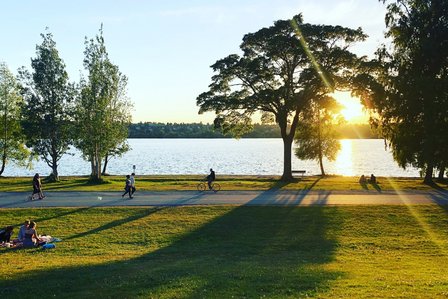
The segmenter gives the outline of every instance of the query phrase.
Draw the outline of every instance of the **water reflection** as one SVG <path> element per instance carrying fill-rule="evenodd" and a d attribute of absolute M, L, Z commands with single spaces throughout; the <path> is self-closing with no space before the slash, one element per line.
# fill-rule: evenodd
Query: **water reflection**
<path fill-rule="evenodd" d="M 336 167 L 337 173 L 343 175 L 348 176 L 352 176 L 356 173 L 354 173 L 353 162 L 353 144 L 352 140 L 348 139 L 342 139 L 344 140 L 340 140 L 341 148 L 336 159 L 334 163 Z"/>
<path fill-rule="evenodd" d="M 281 175 L 283 168 L 283 143 L 281 139 L 242 139 L 238 140 L 230 139 L 129 139 L 129 143 L 132 149 L 121 158 L 112 159 L 108 166 L 108 174 L 127 174 L 133 172 L 133 165 L 137 166 L 135 173 L 142 174 L 201 174 L 205 176 L 210 168 L 216 169 L 218 175 L 224 174 L 261 175 Z M 394 161 L 390 152 L 385 150 L 383 140 L 375 139 L 355 139 L 351 140 L 341 140 L 342 146 L 336 161 L 330 162 L 324 159 L 324 167 L 327 174 L 351 175 L 358 176 L 362 174 L 369 175 L 373 173 L 378 176 L 418 176 L 418 170 L 414 168 L 404 170 L 398 167 Z M 60 175 L 88 175 L 90 171 L 90 164 L 81 158 L 79 151 L 72 150 L 73 155 L 64 155 L 60 162 L 59 169 Z M 8 165 L 3 175 L 8 176 L 31 176 L 37 172 L 47 176 L 50 170 L 44 161 L 35 162 L 35 168 L 31 170 L 19 167 L 12 164 Z M 314 160 L 300 160 L 293 154 L 292 159 L 292 169 L 305 169 L 307 175 L 320 175 L 319 163 Z"/>

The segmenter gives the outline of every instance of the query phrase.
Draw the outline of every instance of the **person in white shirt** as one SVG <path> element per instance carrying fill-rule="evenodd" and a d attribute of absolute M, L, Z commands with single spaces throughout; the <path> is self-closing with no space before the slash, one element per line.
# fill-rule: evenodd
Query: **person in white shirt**
<path fill-rule="evenodd" d="M 131 184 L 131 196 L 133 195 L 136 190 L 135 185 L 135 173 L 132 173 L 130 178 Z"/>

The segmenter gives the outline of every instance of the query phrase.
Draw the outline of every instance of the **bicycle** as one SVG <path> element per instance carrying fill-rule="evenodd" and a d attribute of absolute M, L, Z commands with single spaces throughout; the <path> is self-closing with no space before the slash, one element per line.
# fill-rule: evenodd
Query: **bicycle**
<path fill-rule="evenodd" d="M 197 186 L 197 190 L 200 192 L 202 192 L 208 189 L 209 189 L 207 181 L 203 182 L 200 182 Z M 219 183 L 213 182 L 211 184 L 212 189 L 211 187 L 212 192 L 213 190 L 216 194 L 216 192 L 220 191 L 221 187 Z"/>

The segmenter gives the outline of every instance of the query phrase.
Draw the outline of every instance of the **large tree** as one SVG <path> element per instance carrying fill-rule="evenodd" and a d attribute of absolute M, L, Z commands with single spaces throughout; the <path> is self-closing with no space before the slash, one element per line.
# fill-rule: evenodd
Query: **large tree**
<path fill-rule="evenodd" d="M 341 115 L 339 114 L 340 106 L 333 97 L 326 96 L 323 98 L 312 102 L 301 114 L 299 118 L 299 123 L 295 140 L 296 145 L 295 154 L 299 159 L 314 160 L 318 161 L 321 171 L 321 175 L 325 176 L 323 160 L 324 157 L 331 161 L 335 160 L 337 153 L 340 149 L 340 143 L 338 139 L 338 134 L 335 127 L 343 122 Z"/>
<path fill-rule="evenodd" d="M 217 73 L 213 76 L 209 91 L 200 94 L 197 99 L 197 103 L 200 107 L 199 113 L 207 111 L 216 111 L 215 125 L 235 135 L 242 135 L 251 125 L 251 119 L 255 112 L 261 112 L 263 121 L 271 120 L 279 125 L 284 145 L 284 163 L 282 180 L 291 180 L 291 147 L 298 123 L 299 114 L 310 102 L 315 95 L 323 90 L 330 93 L 338 84 L 347 88 L 349 72 L 357 60 L 355 55 L 348 51 L 348 47 L 355 42 L 364 40 L 365 36 L 360 28 L 355 30 L 338 26 L 315 25 L 304 23 L 300 14 L 289 20 L 276 21 L 273 26 L 245 35 L 241 44 L 242 56 L 232 54 L 216 62 L 211 68 Z"/>
<path fill-rule="evenodd" d="M 379 128 L 388 145 L 392 149 L 394 158 L 401 167 L 405 168 L 410 165 L 423 170 L 425 183 L 432 183 L 433 172 L 435 168 L 444 169 L 448 159 L 448 112 L 448 1 L 434 0 L 402 0 L 389 3 L 387 7 L 386 22 L 387 29 L 386 36 L 391 40 L 391 47 L 383 47 L 378 50 L 376 62 L 368 64 L 371 72 L 359 76 L 357 82 L 359 86 L 358 94 L 366 100 L 375 112 L 371 122 Z"/>
<path fill-rule="evenodd" d="M 86 37 L 84 56 L 84 66 L 87 72 L 87 78 L 81 80 L 80 88 L 81 92 L 76 104 L 77 126 L 77 130 L 76 146 L 80 149 L 84 156 L 91 164 L 91 179 L 96 181 L 101 179 L 102 171 L 101 167 L 103 159 L 107 159 L 114 150 L 121 148 L 129 149 L 125 144 L 128 134 L 128 126 L 131 121 L 131 113 L 132 105 L 127 96 L 127 78 L 120 72 L 118 67 L 111 62 L 108 56 L 104 41 L 102 27 L 101 28 L 98 35 L 93 39 L 88 40 Z"/>
<path fill-rule="evenodd" d="M 36 57 L 31 59 L 32 74 L 23 68 L 18 71 L 22 82 L 22 91 L 25 101 L 22 112 L 23 116 L 23 120 L 22 125 L 27 138 L 27 146 L 32 148 L 32 151 L 43 159 L 52 170 L 52 178 L 59 181 L 58 167 L 59 161 L 63 155 L 67 152 L 72 141 L 72 131 L 71 127 L 72 115 L 72 102 L 74 95 L 74 87 L 69 81 L 64 62 L 59 56 L 52 34 L 48 32 L 45 34 L 40 34 L 43 40 L 41 44 L 36 46 Z"/>
<path fill-rule="evenodd" d="M 0 63 L 0 159 L 1 157 L 0 175 L 2 175 L 5 169 L 7 162 L 12 161 L 22 166 L 26 165 L 30 152 L 25 146 L 25 137 L 20 126 L 21 112 L 21 106 L 23 103 L 23 98 L 21 97 L 18 83 L 13 74 L 10 72 L 5 63 Z"/>

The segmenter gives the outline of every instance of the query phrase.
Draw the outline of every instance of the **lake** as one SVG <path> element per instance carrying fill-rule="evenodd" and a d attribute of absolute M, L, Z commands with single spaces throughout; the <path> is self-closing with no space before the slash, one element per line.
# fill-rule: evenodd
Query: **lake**
<path fill-rule="evenodd" d="M 281 139 L 129 139 L 128 141 L 132 149 L 122 157 L 113 159 L 109 163 L 107 172 L 111 174 L 129 174 L 136 165 L 136 174 L 207 174 L 210 167 L 218 174 L 243 175 L 281 175 L 283 168 L 283 144 Z M 342 148 L 334 162 L 325 161 L 324 166 L 327 174 L 336 174 L 350 176 L 369 175 L 373 173 L 378 176 L 419 177 L 419 169 L 411 168 L 405 170 L 401 169 L 394 161 L 390 152 L 385 150 L 383 139 L 346 139 L 340 141 Z M 90 164 L 82 159 L 78 150 L 71 150 L 71 155 L 66 155 L 60 160 L 59 174 L 64 176 L 69 175 L 90 175 Z M 4 171 L 4 176 L 30 176 L 37 172 L 43 175 L 48 175 L 51 169 L 42 161 L 34 162 L 34 169 L 30 170 L 9 164 Z M 320 174 L 319 164 L 315 161 L 302 161 L 293 156 L 293 169 L 301 169 L 306 170 L 308 175 Z"/>

